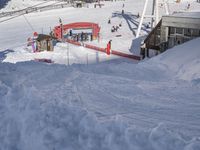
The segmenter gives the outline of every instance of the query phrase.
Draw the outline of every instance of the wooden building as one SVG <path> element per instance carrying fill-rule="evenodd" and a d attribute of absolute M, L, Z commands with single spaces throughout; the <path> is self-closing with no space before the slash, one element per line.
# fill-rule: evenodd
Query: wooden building
<path fill-rule="evenodd" d="M 79 0 L 76 0 L 72 2 L 73 7 L 80 8 L 87 6 L 85 5 L 87 4 L 83 1 Z"/>
<path fill-rule="evenodd" d="M 41 52 L 42 51 L 53 51 L 54 49 L 54 42 L 55 42 L 53 37 L 52 37 L 48 35 L 42 34 L 38 34 L 38 38 L 37 36 L 36 43 L 37 51 Z"/>
<path fill-rule="evenodd" d="M 144 55 L 148 56 L 149 54 L 149 50 L 151 49 L 159 52 L 163 52 L 166 50 L 175 46 L 183 43 L 198 37 L 200 37 L 200 12 L 186 12 L 184 13 L 177 13 L 172 15 L 164 16 L 163 16 L 161 20 L 157 25 L 149 34 L 144 41 L 143 45 L 141 47 L 141 54 Z"/>

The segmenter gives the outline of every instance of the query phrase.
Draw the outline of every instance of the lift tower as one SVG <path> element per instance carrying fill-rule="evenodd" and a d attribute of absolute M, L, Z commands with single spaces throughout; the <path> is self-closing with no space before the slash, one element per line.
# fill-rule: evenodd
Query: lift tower
<path fill-rule="evenodd" d="M 136 38 L 138 38 L 140 34 L 143 22 L 144 22 L 144 18 L 150 18 L 151 20 L 151 28 L 155 27 L 155 26 L 159 21 L 159 5 L 164 6 L 166 15 L 169 15 L 169 10 L 167 1 L 169 0 L 146 0 L 145 1 L 145 2 L 142 14 L 138 28 L 136 36 Z M 152 8 L 152 13 L 149 15 L 146 14 L 146 12 L 148 4 L 152 1 L 152 4 L 150 8 Z"/>

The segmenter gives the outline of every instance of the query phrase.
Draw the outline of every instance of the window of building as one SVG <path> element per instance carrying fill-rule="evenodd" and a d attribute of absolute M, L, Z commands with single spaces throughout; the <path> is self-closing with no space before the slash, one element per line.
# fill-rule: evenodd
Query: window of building
<path fill-rule="evenodd" d="M 170 35 L 171 34 L 175 34 L 175 28 L 174 27 L 170 27 L 169 30 Z"/>
<path fill-rule="evenodd" d="M 183 34 L 183 28 L 176 28 L 176 34 Z"/>
<path fill-rule="evenodd" d="M 200 36 L 200 30 L 198 29 L 191 29 L 192 31 L 192 36 L 196 37 Z"/>
<path fill-rule="evenodd" d="M 191 35 L 191 29 L 184 29 L 184 36 L 186 36 L 190 37 Z"/>

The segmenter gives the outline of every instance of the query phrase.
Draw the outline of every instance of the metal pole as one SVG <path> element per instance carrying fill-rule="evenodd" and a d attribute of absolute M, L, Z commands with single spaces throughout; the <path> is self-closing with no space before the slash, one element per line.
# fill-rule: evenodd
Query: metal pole
<path fill-rule="evenodd" d="M 153 29 L 155 22 L 155 0 L 153 0 L 152 9 L 152 14 L 151 18 L 152 16 L 151 23 L 151 29 Z"/>
<path fill-rule="evenodd" d="M 67 41 L 67 59 L 68 67 L 70 65 L 69 58 L 69 43 Z"/>
<path fill-rule="evenodd" d="M 136 38 L 138 38 L 142 27 L 143 19 L 144 21 L 144 16 L 146 12 L 147 6 L 149 0 L 146 0 L 145 3 L 143 11 L 140 22 L 138 28 L 136 36 Z"/>
<path fill-rule="evenodd" d="M 60 32 L 61 36 L 61 40 L 63 43 L 63 27 L 62 20 L 63 19 L 59 18 L 60 27 L 61 33 Z"/>
<path fill-rule="evenodd" d="M 88 59 L 88 54 L 87 53 L 86 58 L 87 66 L 89 62 Z"/>
<path fill-rule="evenodd" d="M 165 11 L 166 11 L 166 15 L 169 15 L 169 7 L 167 1 L 164 1 Z"/>
<path fill-rule="evenodd" d="M 156 17 L 155 21 L 156 25 L 158 24 L 159 20 L 159 15 L 158 4 L 158 0 L 155 0 L 156 13 Z"/>

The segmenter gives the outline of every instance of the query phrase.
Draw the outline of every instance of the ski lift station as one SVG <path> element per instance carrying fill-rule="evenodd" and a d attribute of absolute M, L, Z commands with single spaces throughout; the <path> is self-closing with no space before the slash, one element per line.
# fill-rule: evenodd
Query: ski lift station
<path fill-rule="evenodd" d="M 141 55 L 146 56 L 144 55 L 149 56 L 149 49 L 155 50 L 159 52 L 163 52 L 166 50 L 175 46 L 183 43 L 198 37 L 200 37 L 200 12 L 186 12 L 182 13 L 177 13 L 170 15 L 163 16 L 161 20 L 149 34 L 144 41 L 144 42 L 141 47 Z"/>

